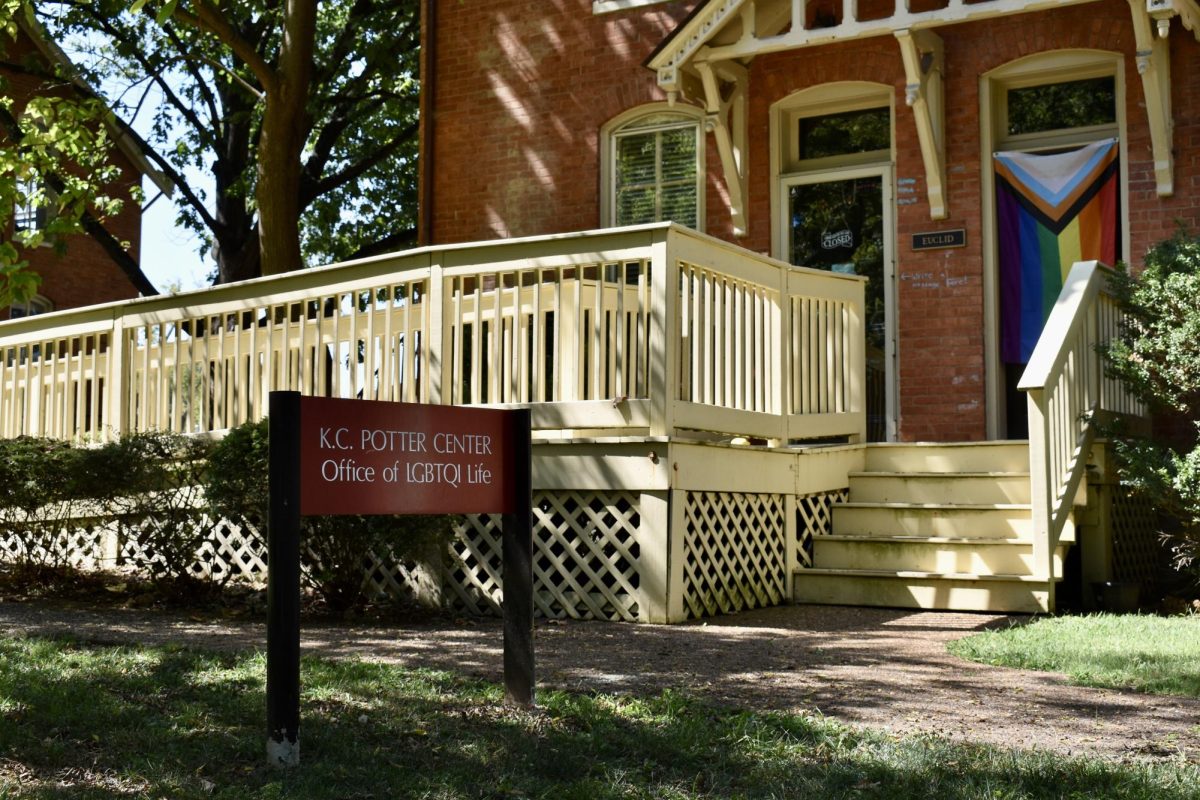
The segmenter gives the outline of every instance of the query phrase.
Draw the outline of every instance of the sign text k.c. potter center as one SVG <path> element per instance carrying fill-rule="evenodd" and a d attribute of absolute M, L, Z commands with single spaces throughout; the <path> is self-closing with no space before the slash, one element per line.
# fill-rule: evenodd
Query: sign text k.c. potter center
<path fill-rule="evenodd" d="M 512 506 L 514 471 L 505 461 L 511 450 L 508 412 L 486 409 L 304 397 L 301 407 L 300 434 L 301 480 L 300 510 L 303 515 L 373 514 L 510 513 L 516 510 Z"/>

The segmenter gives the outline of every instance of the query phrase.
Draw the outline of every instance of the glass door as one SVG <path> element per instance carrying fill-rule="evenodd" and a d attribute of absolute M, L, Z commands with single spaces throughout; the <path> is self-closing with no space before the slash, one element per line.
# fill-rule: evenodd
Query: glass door
<path fill-rule="evenodd" d="M 780 249 L 791 264 L 868 277 L 865 293 L 867 434 L 869 442 L 895 439 L 895 326 L 893 316 L 893 249 L 890 167 L 873 167 L 783 179 L 784 221 L 780 227 L 783 237 Z"/>

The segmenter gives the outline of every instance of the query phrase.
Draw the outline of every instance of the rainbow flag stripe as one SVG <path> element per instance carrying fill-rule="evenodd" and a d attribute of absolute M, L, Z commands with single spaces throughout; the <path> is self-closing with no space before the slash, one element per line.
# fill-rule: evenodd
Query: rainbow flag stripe
<path fill-rule="evenodd" d="M 1120 250 L 1119 235 L 1118 149 L 1116 139 L 1105 139 L 1068 152 L 1045 155 L 1015 152 L 994 153 L 998 219 L 1001 357 L 1005 363 L 1026 364 L 1072 265 L 1077 261 L 1095 259 L 1113 265 Z"/>

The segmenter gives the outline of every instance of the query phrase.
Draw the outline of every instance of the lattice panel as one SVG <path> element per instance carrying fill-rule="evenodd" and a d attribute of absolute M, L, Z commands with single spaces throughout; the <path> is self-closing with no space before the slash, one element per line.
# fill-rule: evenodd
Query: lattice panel
<path fill-rule="evenodd" d="M 542 617 L 636 621 L 638 615 L 639 563 L 640 546 L 636 539 L 640 521 L 636 496 L 626 492 L 602 493 L 561 491 L 534 493 L 534 563 L 535 613 Z M 451 546 L 450 566 L 447 572 L 448 589 L 458 604 L 475 613 L 499 613 L 502 594 L 501 518 L 493 515 L 471 515 Z"/>
<path fill-rule="evenodd" d="M 367 594 L 377 599 L 402 597 L 435 598 L 440 596 L 440 582 L 436 574 L 427 567 L 412 560 L 399 558 L 390 552 L 382 554 L 371 552 L 367 556 L 368 562 L 365 567 L 365 577 Z"/>
<path fill-rule="evenodd" d="M 210 576 L 219 581 L 238 580 L 256 584 L 265 584 L 267 580 L 267 564 L 266 537 L 247 524 L 246 530 L 224 518 L 214 525 L 206 516 L 202 524 L 209 527 L 210 535 L 197 551 L 197 559 L 189 570 L 198 577 Z"/>
<path fill-rule="evenodd" d="M 1111 506 L 1113 537 L 1113 558 L 1114 580 L 1151 584 L 1169 557 L 1160 539 L 1158 517 L 1153 503 L 1145 496 L 1132 491 L 1130 487 L 1118 484 L 1112 487 Z"/>
<path fill-rule="evenodd" d="M 785 499 L 784 495 L 701 492 L 687 492 L 685 504 L 684 558 L 684 605 L 689 619 L 779 604 L 786 598 L 786 540 Z"/>
<path fill-rule="evenodd" d="M 35 544 L 31 552 L 27 550 L 26 537 L 11 533 L 0 536 L 0 562 L 13 563 L 24 561 L 41 564 L 68 564 L 79 569 L 90 569 L 99 567 L 103 556 L 106 537 L 113 535 L 108 526 L 91 522 L 81 522 L 77 528 L 68 520 L 63 530 L 51 540 L 49 537 L 35 537 L 43 540 Z"/>
<path fill-rule="evenodd" d="M 24 553 L 24 548 L 20 538 L 11 534 L 4 534 L 0 536 L 0 561 L 7 563 L 14 563 L 20 561 Z"/>
<path fill-rule="evenodd" d="M 832 508 L 834 504 L 847 502 L 849 494 L 849 488 L 844 488 L 831 491 L 796 497 L 796 537 L 795 560 L 791 566 L 792 569 L 805 569 L 813 567 L 814 537 L 832 534 Z"/>
<path fill-rule="evenodd" d="M 500 614 L 502 594 L 502 555 L 500 534 L 502 521 L 501 515 L 468 515 L 464 524 L 458 527 L 450 548 L 449 564 L 446 571 L 446 581 L 452 602 L 475 614 Z"/>
<path fill-rule="evenodd" d="M 546 492 L 535 498 L 535 545 L 534 564 L 535 584 L 540 589 L 535 596 L 536 608 L 548 618 L 636 620 L 638 611 L 637 595 L 640 582 L 638 567 L 640 548 L 635 536 L 641 523 L 636 498 L 629 493 L 617 492 L 606 495 L 570 492 Z"/>
<path fill-rule="evenodd" d="M 84 524 L 77 528 L 72 528 L 59 536 L 56 542 L 67 562 L 78 569 L 92 569 L 100 567 L 106 539 L 114 535 L 113 526 L 101 524 Z"/>
<path fill-rule="evenodd" d="M 228 520 L 223 519 L 215 523 L 206 514 L 196 519 L 195 525 L 207 534 L 197 549 L 194 562 L 188 567 L 188 572 L 197 578 L 210 578 L 222 584 L 231 580 L 242 581 L 257 585 L 265 585 L 267 578 L 267 558 L 265 538 L 252 527 L 243 528 Z M 162 557 L 153 551 L 150 545 L 139 540 L 136 529 L 127 529 L 121 537 L 117 563 L 122 566 L 161 567 L 164 562 Z"/>

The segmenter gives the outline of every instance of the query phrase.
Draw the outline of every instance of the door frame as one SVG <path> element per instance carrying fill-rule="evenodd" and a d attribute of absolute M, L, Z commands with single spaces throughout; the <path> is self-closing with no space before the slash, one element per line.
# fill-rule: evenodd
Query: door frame
<path fill-rule="evenodd" d="M 779 200 L 777 210 L 773 248 L 778 259 L 790 264 L 789 237 L 791 228 L 788 190 L 794 186 L 820 184 L 869 177 L 880 177 L 883 236 L 883 267 L 885 326 L 884 341 L 885 381 L 885 441 L 896 441 L 898 433 L 898 330 L 896 294 L 896 243 L 894 193 L 894 170 L 891 162 L 880 162 L 868 165 L 839 167 L 781 175 L 776 183 Z"/>
<path fill-rule="evenodd" d="M 1036 139 L 1022 141 L 1023 137 L 1006 137 L 1001 129 L 1006 116 L 1005 94 L 1008 89 L 1094 77 L 1113 76 L 1115 83 L 1116 127 L 1115 134 L 1118 140 L 1121 249 L 1120 260 L 1130 263 L 1129 163 L 1124 64 L 1123 53 L 1092 49 L 1064 49 L 1033 53 L 1003 64 L 982 74 L 979 79 L 980 175 L 982 237 L 986 439 L 991 440 L 1007 438 L 1004 367 L 1000 360 L 999 305 L 999 248 L 996 213 L 995 182 L 992 159 L 993 152 L 1007 148 L 1035 150 L 1048 143 Z M 1050 135 L 1054 145 L 1087 143 L 1114 133 L 1107 129 L 1093 135 L 1088 129 L 1065 129 Z"/>

